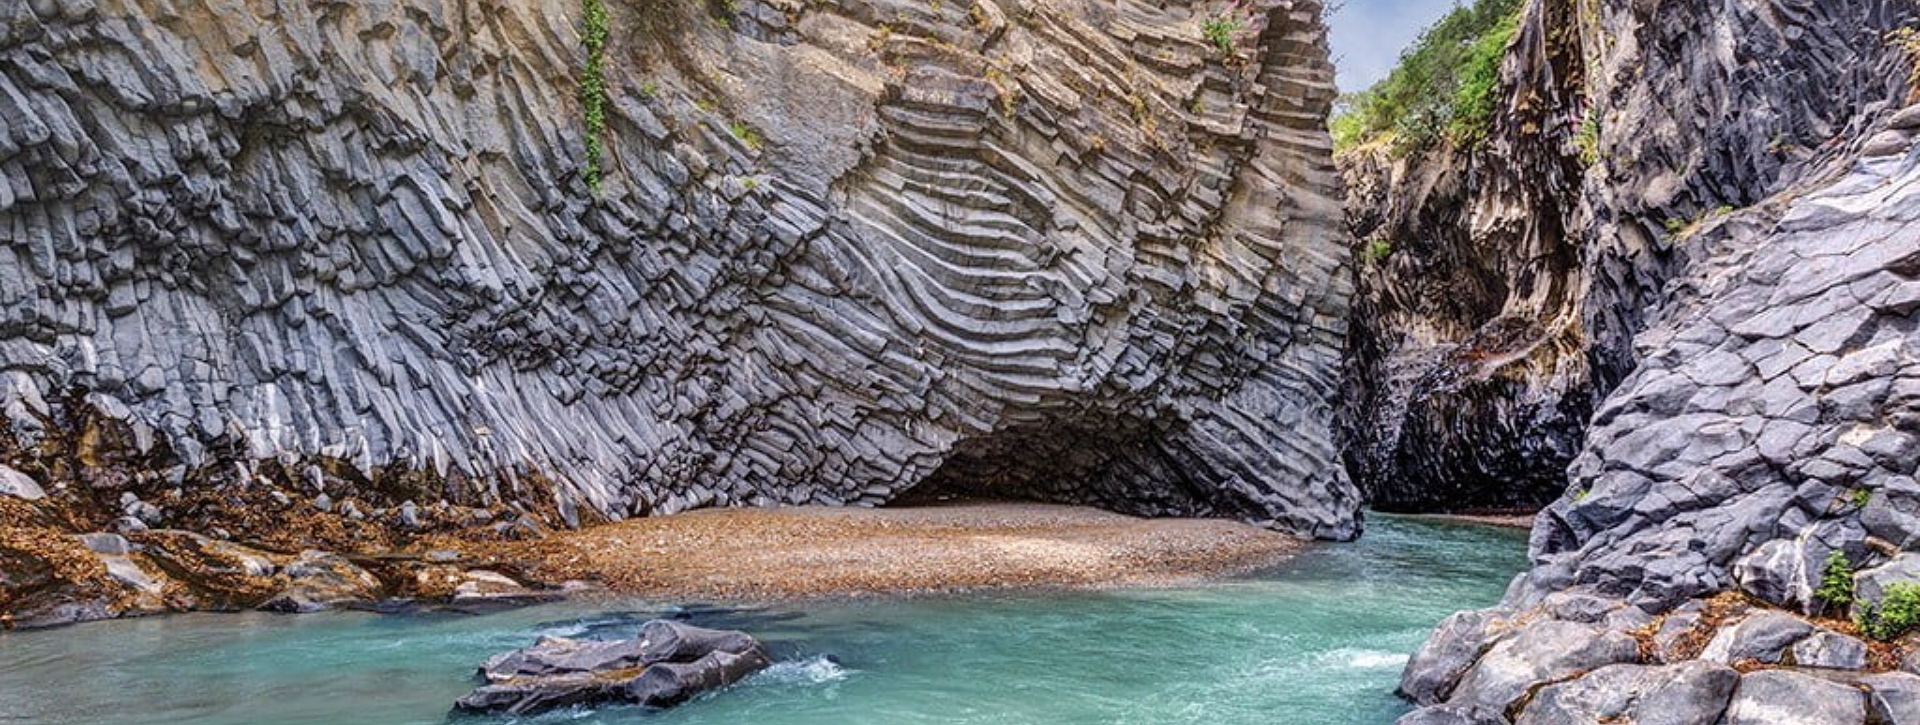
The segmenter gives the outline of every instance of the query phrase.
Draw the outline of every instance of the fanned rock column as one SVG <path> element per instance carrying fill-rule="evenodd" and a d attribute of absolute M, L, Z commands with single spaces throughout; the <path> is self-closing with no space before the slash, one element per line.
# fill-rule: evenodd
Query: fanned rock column
<path fill-rule="evenodd" d="M 1152 513 L 1239 516 L 1305 535 L 1341 538 L 1356 534 L 1358 496 L 1336 462 L 1329 427 L 1352 286 L 1323 119 L 1333 95 L 1318 2 L 1260 0 L 1228 53 L 1203 39 L 1199 24 L 1220 6 L 1135 0 L 924 3 L 859 0 L 611 3 L 605 181 L 596 194 L 582 177 L 579 11 L 573 4 L 493 0 L 292 3 L 118 0 L 30 0 L 0 9 L 0 363 L 11 463 L 46 483 L 65 475 L 31 445 L 89 415 L 116 421 L 143 454 L 190 466 L 273 457 L 318 481 L 401 469 L 436 496 L 459 500 L 557 499 L 618 517 L 713 505 L 883 502 L 926 481 Z"/>

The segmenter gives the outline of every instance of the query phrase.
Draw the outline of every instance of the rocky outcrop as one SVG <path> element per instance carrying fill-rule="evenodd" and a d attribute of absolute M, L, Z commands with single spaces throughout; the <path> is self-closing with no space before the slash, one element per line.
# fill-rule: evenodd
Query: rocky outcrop
<path fill-rule="evenodd" d="M 1920 245 L 1920 107 L 1903 108 L 1913 61 L 1887 35 L 1920 19 L 1912 5 L 1864 1 L 1804 5 L 1755 0 L 1666 13 L 1639 4 L 1602 2 L 1583 32 L 1599 135 L 1580 193 L 1580 326 L 1598 402 L 1567 474 L 1570 485 L 1537 518 L 1530 544 L 1534 565 L 1509 591 L 1500 608 L 1455 617 L 1463 626 L 1442 627 L 1409 667 L 1403 689 L 1421 705 L 1464 708 L 1496 722 L 1555 722 L 1592 715 L 1643 720 L 1628 702 L 1644 702 L 1652 681 L 1613 667 L 1531 682 L 1522 698 L 1511 685 L 1482 686 L 1481 668 L 1514 669 L 1490 654 L 1543 628 L 1575 623 L 1640 640 L 1640 651 L 1624 666 L 1740 670 L 1739 684 L 1722 698 L 1724 673 L 1711 684 L 1715 705 L 1675 722 L 1866 722 L 1880 686 L 1901 700 L 1900 676 L 1862 674 L 1892 668 L 1908 646 L 1863 642 L 1854 625 L 1796 615 L 1845 616 L 1848 593 L 1820 590 L 1824 580 L 1849 584 L 1867 634 L 1886 583 L 1912 580 L 1910 525 L 1920 447 L 1920 397 L 1904 393 L 1920 375 Z"/>
<path fill-rule="evenodd" d="M 559 707 L 607 702 L 621 702 L 656 708 L 676 705 L 706 691 L 726 687 L 772 664 L 762 644 L 746 633 L 706 629 L 664 620 L 648 621 L 634 640 L 585 641 L 548 637 L 532 646 L 490 658 L 479 670 L 486 683 L 455 702 L 456 710 L 528 714 Z"/>
<path fill-rule="evenodd" d="M 182 482 L 89 478 L 40 453 L 40 441 L 99 427 L 122 431 L 145 471 L 185 468 L 249 482 L 270 461 L 284 485 L 402 489 L 389 501 L 533 502 L 573 521 L 577 509 L 617 518 L 713 505 L 883 502 L 919 485 L 1099 504 L 1134 513 L 1237 516 L 1305 535 L 1342 539 L 1357 534 L 1358 496 L 1337 463 L 1329 427 L 1351 288 L 1323 117 L 1334 96 L 1317 1 L 1245 2 L 1248 24 L 1224 52 L 1200 33 L 1211 6 L 1131 0 L 925 3 L 879 0 L 610 3 L 604 177 L 596 191 L 584 177 L 578 4 L 496 0 L 286 3 L 35 0 L 0 7 L 0 306 L 0 401 L 11 430 L 0 442 L 7 464 L 63 489 L 153 494 Z"/>
<path fill-rule="evenodd" d="M 1350 223 L 1370 261 L 1361 268 L 1351 355 L 1353 396 L 1345 413 L 1349 469 L 1378 506 L 1394 510 L 1538 507 L 1561 494 L 1594 412 L 1640 361 L 1633 337 L 1658 317 L 1671 283 L 1707 251 L 1697 240 L 1702 229 L 1787 190 L 1826 165 L 1905 92 L 1905 74 L 1884 34 L 1914 13 L 1910 4 L 1873 0 L 1813 3 L 1735 2 L 1685 10 L 1607 1 L 1543 0 L 1527 4 L 1503 67 L 1503 103 L 1485 143 L 1396 156 L 1374 147 L 1345 155 Z"/>

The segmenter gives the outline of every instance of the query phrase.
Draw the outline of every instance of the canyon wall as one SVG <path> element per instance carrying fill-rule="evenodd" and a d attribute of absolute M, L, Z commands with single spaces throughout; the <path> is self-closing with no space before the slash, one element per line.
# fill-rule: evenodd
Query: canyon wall
<path fill-rule="evenodd" d="M 1590 102 L 1600 118 L 1595 158 L 1580 187 L 1578 289 L 1594 411 L 1560 493 L 1535 521 L 1530 546 L 1534 567 L 1514 582 L 1500 606 L 1447 619 L 1407 666 L 1400 692 L 1423 707 L 1402 723 L 1634 721 L 1684 705 L 1691 721 L 1756 722 L 1902 722 L 1920 677 L 1890 672 L 1908 646 L 1865 643 L 1889 583 L 1914 578 L 1920 441 L 1920 112 L 1908 86 L 1917 56 L 1895 33 L 1920 21 L 1912 3 L 1853 0 L 1817 3 L 1744 0 L 1675 11 L 1642 3 L 1602 2 L 1582 24 Z M 1852 592 L 1818 594 L 1830 581 Z M 1849 603 L 1862 624 L 1844 622 Z"/>
<path fill-rule="evenodd" d="M 515 0 L 275 3 L 252 0 L 26 0 L 0 10 L 0 394 L 5 464 L 54 494 L 101 497 L 258 480 L 308 495 L 385 486 L 402 496 L 477 504 L 537 500 L 564 513 L 625 517 L 715 505 L 883 503 L 912 488 L 1093 503 L 1135 513 L 1235 516 L 1306 536 L 1355 536 L 1359 496 L 1338 463 L 1330 426 L 1347 325 L 1351 275 L 1324 118 L 1334 96 L 1319 3 L 1309 0 L 1247 2 L 1243 28 L 1222 43 L 1201 32 L 1211 5 L 1120 0 L 618 2 L 609 5 L 605 161 L 597 189 L 585 175 L 580 6 Z"/>
<path fill-rule="evenodd" d="M 1533 508 L 1559 496 L 1595 408 L 1638 364 L 1633 339 L 1664 301 L 1665 290 L 1698 251 L 1691 240 L 1702 227 L 1782 191 L 1828 159 L 1905 86 L 1883 34 L 1912 8 L 1899 2 L 1743 3 L 1681 11 L 1592 0 L 1528 2 L 1502 67 L 1502 99 L 1485 140 L 1398 153 L 1375 145 L 1342 154 L 1351 225 L 1361 247 L 1392 251 L 1361 265 L 1351 348 L 1353 397 L 1343 414 L 1349 469 L 1378 506 L 1389 509 Z"/>

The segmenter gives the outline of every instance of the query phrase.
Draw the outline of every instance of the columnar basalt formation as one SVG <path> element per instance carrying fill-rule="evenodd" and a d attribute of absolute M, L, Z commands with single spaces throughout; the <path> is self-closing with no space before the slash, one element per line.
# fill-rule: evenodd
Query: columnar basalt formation
<path fill-rule="evenodd" d="M 1896 667 L 1910 645 L 1867 645 L 1844 617 L 1847 597 L 1817 594 L 1823 579 L 1851 584 L 1853 612 L 1869 621 L 1891 582 L 1916 581 L 1916 462 L 1920 457 L 1920 198 L 1920 106 L 1908 106 L 1914 58 L 1888 35 L 1920 21 L 1912 5 L 1864 1 L 1801 6 L 1770 2 L 1726 3 L 1671 17 L 1631 3 L 1602 3 L 1591 37 L 1603 38 L 1593 96 L 1603 114 L 1599 171 L 1588 176 L 1583 192 L 1591 219 L 1585 285 L 1613 290 L 1609 305 L 1590 305 L 1585 316 L 1597 350 L 1617 349 L 1638 319 L 1631 368 L 1596 410 L 1564 493 L 1537 518 L 1530 547 L 1535 566 L 1513 585 L 1500 607 L 1450 618 L 1408 666 L 1401 692 L 1425 707 L 1405 722 L 1562 722 L 1596 718 L 1640 719 L 1660 696 L 1692 703 L 1695 722 L 1905 722 L 1920 679 L 1909 673 L 1867 674 Z M 1628 284 L 1659 264 L 1677 264 L 1665 289 Z M 1654 227 L 1652 220 L 1675 209 L 1704 210 Z M 1673 251 L 1659 258 L 1638 252 L 1663 244 Z M 1610 646 L 1622 637 L 1639 644 L 1631 653 Z"/>
<path fill-rule="evenodd" d="M 1703 224 L 1771 197 L 1832 156 L 1837 139 L 1858 138 L 1863 120 L 1904 90 L 1884 34 L 1912 10 L 1909 4 L 1876 0 L 1818 3 L 1743 2 L 1675 11 L 1600 1 L 1550 0 L 1527 4 L 1503 67 L 1503 101 L 1487 140 L 1471 148 L 1434 148 L 1404 158 L 1367 148 L 1342 158 L 1349 191 L 1349 220 L 1363 249 L 1379 240 L 1393 253 L 1362 266 L 1352 350 L 1353 403 L 1346 412 L 1349 468 L 1378 506 L 1407 509 L 1538 506 L 1560 494 L 1594 408 L 1637 364 L 1632 343 L 1694 251 L 1688 240 Z"/>
<path fill-rule="evenodd" d="M 1358 495 L 1337 463 L 1329 427 L 1352 286 L 1323 117 L 1334 96 L 1317 1 L 1243 2 L 1248 26 L 1224 49 L 1202 37 L 1211 4 L 1117 0 L 902 2 L 880 0 L 611 3 L 605 177 L 596 191 L 582 175 L 579 7 L 509 0 L 284 3 L 31 0 L 0 9 L 0 355 L 9 462 L 54 493 L 179 487 L 182 476 L 74 477 L 39 444 L 105 420 L 140 457 L 249 478 L 262 460 L 315 489 L 396 477 L 432 497 L 477 504 L 524 498 L 621 517 L 712 505 L 883 502 L 924 482 L 1152 513 L 1238 516 L 1304 535 L 1344 539 L 1357 533 Z"/>

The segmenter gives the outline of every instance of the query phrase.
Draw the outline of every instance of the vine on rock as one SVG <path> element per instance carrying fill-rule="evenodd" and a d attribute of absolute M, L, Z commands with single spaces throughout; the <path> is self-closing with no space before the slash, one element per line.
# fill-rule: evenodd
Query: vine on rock
<path fill-rule="evenodd" d="M 601 185 L 605 151 L 602 139 L 606 126 L 606 105 L 608 97 L 605 75 L 604 48 L 610 33 L 608 11 L 603 0 L 583 0 L 584 24 L 582 42 L 587 54 L 580 86 L 580 96 L 586 129 L 585 140 L 585 165 L 583 172 L 590 190 L 597 193 Z"/>

